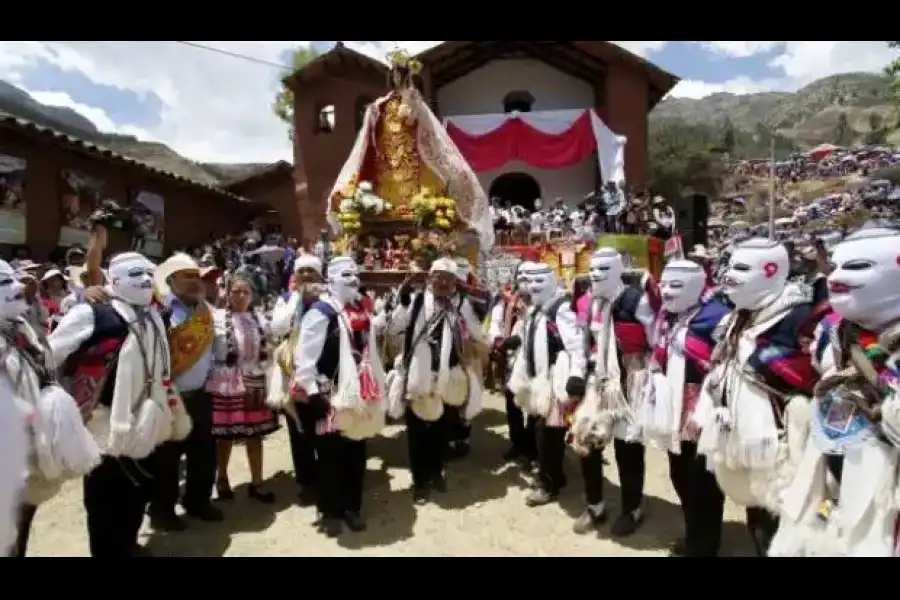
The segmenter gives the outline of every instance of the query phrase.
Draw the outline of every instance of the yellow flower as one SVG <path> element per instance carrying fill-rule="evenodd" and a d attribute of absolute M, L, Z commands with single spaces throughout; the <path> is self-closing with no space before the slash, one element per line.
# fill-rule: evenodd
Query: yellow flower
<path fill-rule="evenodd" d="M 444 217 L 444 213 L 443 210 L 439 209 L 437 209 L 434 214 L 435 217 L 438 218 L 442 218 Z"/>
<path fill-rule="evenodd" d="M 452 208 L 448 208 L 445 212 L 445 216 L 449 219 L 453 220 L 456 216 L 456 212 Z"/>
<path fill-rule="evenodd" d="M 421 70 L 423 65 L 419 60 L 413 59 L 409 59 L 407 66 L 412 74 L 418 74 Z"/>
<path fill-rule="evenodd" d="M 420 249 L 422 245 L 422 241 L 418 238 L 415 238 L 411 240 L 411 245 L 414 250 L 416 250 Z"/>
<path fill-rule="evenodd" d="M 450 227 L 450 223 L 447 219 L 441 218 L 439 218 L 435 220 L 435 224 L 439 227 L 443 229 L 446 229 Z"/>
<path fill-rule="evenodd" d="M 356 192 L 356 188 L 353 184 L 349 183 L 342 187 L 340 191 L 340 195 L 344 198 L 351 198 L 355 196 Z"/>

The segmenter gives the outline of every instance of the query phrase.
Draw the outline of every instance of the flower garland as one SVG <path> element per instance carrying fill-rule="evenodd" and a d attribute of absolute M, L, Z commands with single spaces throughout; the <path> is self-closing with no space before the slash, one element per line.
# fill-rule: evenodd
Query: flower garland
<path fill-rule="evenodd" d="M 348 233 L 354 233 L 359 231 L 361 227 L 361 220 L 363 216 L 377 216 L 390 211 L 394 208 L 391 203 L 386 201 L 375 194 L 371 182 L 362 181 L 356 186 L 349 184 L 340 190 L 341 201 L 339 205 L 338 221 L 342 224 L 344 231 Z"/>
<path fill-rule="evenodd" d="M 451 198 L 437 195 L 429 188 L 423 187 L 420 192 L 411 199 L 411 206 L 420 224 L 426 228 L 435 228 L 446 231 L 453 229 L 458 220 L 455 201 Z"/>

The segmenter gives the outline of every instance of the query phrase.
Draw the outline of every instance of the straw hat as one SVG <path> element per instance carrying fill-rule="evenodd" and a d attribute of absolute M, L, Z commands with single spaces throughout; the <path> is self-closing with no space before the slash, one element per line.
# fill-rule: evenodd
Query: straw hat
<path fill-rule="evenodd" d="M 159 294 L 164 297 L 172 293 L 168 283 L 169 277 L 176 273 L 186 271 L 196 271 L 199 275 L 201 271 L 200 267 L 194 259 L 185 253 L 176 253 L 169 258 L 157 267 L 155 271 L 154 280 L 156 288 Z"/>
<path fill-rule="evenodd" d="M 711 256 L 706 248 L 703 244 L 695 244 L 691 252 L 689 253 L 688 258 L 693 259 L 710 260 Z"/>

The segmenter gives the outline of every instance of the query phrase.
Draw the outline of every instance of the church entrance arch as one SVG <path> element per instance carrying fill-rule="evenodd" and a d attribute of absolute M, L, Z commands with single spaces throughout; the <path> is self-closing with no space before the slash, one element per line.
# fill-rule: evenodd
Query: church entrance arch
<path fill-rule="evenodd" d="M 512 172 L 498 176 L 491 184 L 489 191 L 489 198 L 499 198 L 502 205 L 508 202 L 522 207 L 529 211 L 535 211 L 535 200 L 541 199 L 541 188 L 539 183 L 532 175 L 521 172 Z"/>

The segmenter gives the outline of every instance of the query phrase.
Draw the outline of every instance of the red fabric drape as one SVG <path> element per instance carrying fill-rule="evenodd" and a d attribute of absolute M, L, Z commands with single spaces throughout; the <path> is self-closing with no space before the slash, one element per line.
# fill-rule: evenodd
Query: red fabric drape
<path fill-rule="evenodd" d="M 519 160 L 533 167 L 551 169 L 571 166 L 579 163 L 590 155 L 597 147 L 592 127 L 590 111 L 586 111 L 566 130 L 557 134 L 550 134 L 540 131 L 518 118 L 509 118 L 500 127 L 481 135 L 470 135 L 450 122 L 447 127 L 449 135 L 474 171 L 481 172 L 496 169 L 513 160 Z"/>

